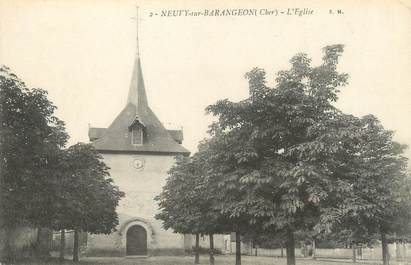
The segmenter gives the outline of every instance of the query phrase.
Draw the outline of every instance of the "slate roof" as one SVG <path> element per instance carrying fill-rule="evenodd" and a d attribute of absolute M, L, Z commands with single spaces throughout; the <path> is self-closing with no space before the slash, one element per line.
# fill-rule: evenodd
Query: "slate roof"
<path fill-rule="evenodd" d="M 172 137 L 175 141 L 181 144 L 184 138 L 183 137 L 183 131 L 181 130 L 167 130 Z"/>
<path fill-rule="evenodd" d="M 172 135 L 176 136 L 177 132 L 171 132 L 166 129 L 158 119 L 148 105 L 142 73 L 140 60 L 137 56 L 134 67 L 128 97 L 128 101 L 125 107 L 107 129 L 101 128 L 90 128 L 89 133 L 90 139 L 96 149 L 102 152 L 106 151 L 127 152 L 147 152 L 189 155 L 189 151 L 181 145 L 177 143 L 175 139 Z M 142 145 L 133 145 L 131 139 L 130 124 L 137 120 L 144 125 L 144 136 Z M 182 131 L 177 138 L 182 140 Z"/>
<path fill-rule="evenodd" d="M 88 136 L 89 136 L 90 141 L 93 141 L 97 139 L 101 138 L 101 137 L 104 133 L 106 130 L 106 128 L 102 128 L 92 127 L 93 128 L 89 128 Z"/>

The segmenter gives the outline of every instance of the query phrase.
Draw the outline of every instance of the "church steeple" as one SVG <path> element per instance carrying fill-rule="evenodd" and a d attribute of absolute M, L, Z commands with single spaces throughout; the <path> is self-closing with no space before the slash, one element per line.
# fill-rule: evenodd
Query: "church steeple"
<path fill-rule="evenodd" d="M 181 145 L 183 138 L 182 130 L 167 130 L 149 107 L 146 94 L 142 71 L 139 49 L 138 30 L 137 31 L 135 61 L 126 106 L 114 120 L 108 128 L 90 128 L 89 133 L 90 141 L 92 141 L 95 148 L 100 152 L 134 152 L 138 153 L 167 154 L 165 155 L 176 154 L 189 155 L 189 151 Z"/>
<path fill-rule="evenodd" d="M 139 110 L 148 106 L 147 98 L 145 88 L 142 72 L 141 62 L 139 56 L 137 56 L 135 60 L 131 81 L 128 94 L 128 98 L 127 103 L 131 103 L 134 104 L 137 108 Z"/>
<path fill-rule="evenodd" d="M 136 19 L 137 23 L 136 22 L 137 27 L 136 42 L 136 52 L 134 65 L 132 75 L 131 81 L 128 94 L 128 98 L 127 103 L 132 103 L 137 107 L 137 111 L 141 110 L 148 107 L 147 97 L 146 94 L 142 71 L 140 56 L 139 51 L 138 17 L 138 6 L 137 8 L 137 15 Z"/>

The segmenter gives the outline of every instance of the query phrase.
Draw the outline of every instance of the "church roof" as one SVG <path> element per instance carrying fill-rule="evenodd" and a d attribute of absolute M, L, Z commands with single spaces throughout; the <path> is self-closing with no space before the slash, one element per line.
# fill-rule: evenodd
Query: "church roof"
<path fill-rule="evenodd" d="M 181 154 L 189 155 L 189 151 L 177 142 L 167 129 L 164 127 L 150 108 L 148 104 L 142 72 L 140 58 L 137 56 L 134 67 L 126 106 L 107 129 L 101 128 L 89 128 L 90 141 L 91 139 L 95 148 L 100 151 L 114 151 L 119 152 L 124 151 L 164 153 Z M 130 125 L 137 121 L 144 126 L 144 130 L 143 145 L 136 145 L 132 144 L 131 137 Z M 91 136 L 94 136 L 94 142 L 93 140 Z"/>
<path fill-rule="evenodd" d="M 101 137 L 104 133 L 106 130 L 106 128 L 102 128 L 93 127 L 89 128 L 89 130 L 88 135 L 90 140 L 93 141 L 97 139 L 101 138 Z"/>
<path fill-rule="evenodd" d="M 182 130 L 167 130 L 174 140 L 181 144 L 184 138 L 183 139 L 183 134 Z"/>

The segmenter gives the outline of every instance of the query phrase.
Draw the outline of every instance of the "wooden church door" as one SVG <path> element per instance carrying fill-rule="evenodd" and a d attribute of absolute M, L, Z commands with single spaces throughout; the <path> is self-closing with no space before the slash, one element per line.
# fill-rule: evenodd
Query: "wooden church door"
<path fill-rule="evenodd" d="M 136 225 L 130 227 L 127 231 L 126 238 L 126 255 L 147 255 L 147 232 L 142 226 Z"/>

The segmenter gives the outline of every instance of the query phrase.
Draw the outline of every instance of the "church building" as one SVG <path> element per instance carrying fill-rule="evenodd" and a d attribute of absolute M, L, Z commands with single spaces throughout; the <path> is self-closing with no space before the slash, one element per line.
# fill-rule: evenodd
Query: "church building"
<path fill-rule="evenodd" d="M 87 255 L 149 255 L 159 253 L 167 253 L 184 252 L 185 248 L 191 249 L 191 241 L 185 245 L 185 236 L 164 230 L 160 221 L 153 218 L 159 209 L 154 197 L 161 192 L 169 170 L 175 162 L 175 156 L 181 155 L 188 156 L 190 152 L 182 146 L 183 134 L 182 130 L 167 130 L 149 107 L 142 72 L 140 57 L 137 53 L 128 94 L 127 102 L 125 106 L 108 128 L 89 128 L 89 138 L 96 149 L 103 157 L 104 161 L 110 169 L 110 174 L 116 184 L 126 195 L 120 202 L 117 210 L 119 217 L 119 225 L 116 231 L 109 235 L 88 235 L 87 242 Z"/>

